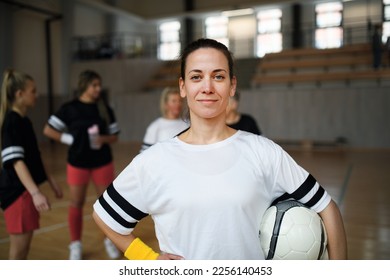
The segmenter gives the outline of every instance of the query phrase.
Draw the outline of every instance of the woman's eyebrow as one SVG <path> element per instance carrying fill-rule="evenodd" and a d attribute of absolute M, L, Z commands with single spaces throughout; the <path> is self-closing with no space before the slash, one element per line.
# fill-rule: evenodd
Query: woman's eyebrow
<path fill-rule="evenodd" d="M 190 74 L 192 72 L 198 73 L 202 73 L 204 71 L 197 69 L 193 69 L 189 71 L 188 74 Z M 221 72 L 226 72 L 227 74 L 227 70 L 223 69 L 216 69 L 212 71 L 212 73 Z"/>

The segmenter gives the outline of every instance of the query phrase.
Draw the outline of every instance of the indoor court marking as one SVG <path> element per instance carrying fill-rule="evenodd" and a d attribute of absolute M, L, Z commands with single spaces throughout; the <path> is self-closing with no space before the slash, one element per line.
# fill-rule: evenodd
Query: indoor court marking
<path fill-rule="evenodd" d="M 339 207 L 343 207 L 342 206 L 346 192 L 347 192 L 348 185 L 350 180 L 353 169 L 353 164 L 350 164 L 347 169 L 343 184 L 342 185 L 340 194 L 337 200 L 337 203 Z"/>

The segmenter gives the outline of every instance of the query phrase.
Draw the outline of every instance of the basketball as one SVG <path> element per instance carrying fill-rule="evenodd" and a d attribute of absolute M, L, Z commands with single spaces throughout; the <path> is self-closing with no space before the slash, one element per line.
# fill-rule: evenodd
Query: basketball
<path fill-rule="evenodd" d="M 279 203 L 268 208 L 265 213 L 262 220 L 259 233 L 260 243 L 266 259 L 284 260 L 315 260 L 328 258 L 326 249 L 327 241 L 327 237 L 324 225 L 320 216 L 315 211 L 308 208 L 299 202 L 294 200 L 287 200 Z"/>

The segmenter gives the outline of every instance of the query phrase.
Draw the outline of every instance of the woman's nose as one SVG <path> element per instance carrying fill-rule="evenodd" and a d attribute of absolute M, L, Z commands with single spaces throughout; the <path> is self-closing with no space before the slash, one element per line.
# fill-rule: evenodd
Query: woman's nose
<path fill-rule="evenodd" d="M 205 78 L 203 81 L 203 89 L 202 91 L 207 94 L 210 93 L 212 93 L 212 83 L 210 78 Z"/>

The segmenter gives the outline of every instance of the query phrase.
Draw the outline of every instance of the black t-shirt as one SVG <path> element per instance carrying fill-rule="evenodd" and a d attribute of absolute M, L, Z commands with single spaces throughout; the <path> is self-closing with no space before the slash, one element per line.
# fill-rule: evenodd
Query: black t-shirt
<path fill-rule="evenodd" d="M 0 200 L 1 208 L 5 209 L 10 205 L 26 190 L 19 179 L 13 165 L 15 161 L 22 160 L 24 161 L 35 183 L 38 185 L 44 182 L 47 178 L 41 157 L 36 138 L 31 121 L 28 117 L 23 117 L 13 111 L 11 111 L 6 114 L 1 132 L 2 140 L 2 154 L 2 167 L 0 175 Z"/>
<path fill-rule="evenodd" d="M 231 124 L 229 124 L 230 127 L 235 129 L 237 130 L 241 130 L 253 133 L 259 135 L 261 135 L 262 134 L 260 128 L 258 127 L 256 122 L 254 118 L 249 115 L 245 114 L 241 114 L 241 118 L 240 119 L 237 123 Z"/>
<path fill-rule="evenodd" d="M 111 148 L 108 144 L 104 144 L 100 149 L 96 150 L 90 148 L 88 130 L 92 125 L 98 125 L 100 135 L 113 135 L 119 133 L 119 128 L 112 110 L 109 106 L 105 105 L 108 119 L 108 124 L 101 115 L 100 117 L 97 103 L 86 103 L 82 102 L 78 98 L 64 104 L 56 113 L 49 118 L 48 123 L 51 127 L 60 132 L 64 132 L 66 131 L 74 137 L 74 141 L 68 151 L 68 161 L 71 165 L 82 168 L 94 168 L 102 166 L 111 162 L 112 158 Z"/>

